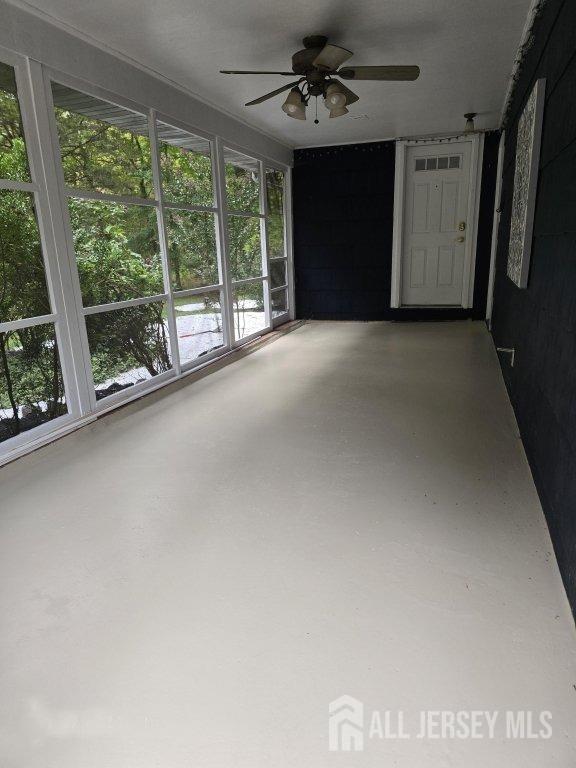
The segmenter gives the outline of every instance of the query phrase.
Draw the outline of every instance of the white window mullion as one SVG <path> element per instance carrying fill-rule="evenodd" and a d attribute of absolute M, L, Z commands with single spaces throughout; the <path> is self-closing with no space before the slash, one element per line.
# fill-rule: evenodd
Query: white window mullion
<path fill-rule="evenodd" d="M 223 324 L 225 331 L 225 346 L 231 348 L 234 343 L 233 294 L 231 284 L 229 253 L 228 222 L 228 208 L 226 196 L 226 190 L 225 167 L 221 140 L 217 138 L 213 144 L 213 177 L 215 186 L 216 204 L 219 211 L 217 244 L 220 278 L 223 288 L 222 292 L 223 296 L 222 307 Z"/>
<path fill-rule="evenodd" d="M 259 161 L 260 173 L 260 210 L 263 217 L 261 220 L 261 236 L 262 258 L 262 272 L 264 279 L 264 297 L 265 319 L 267 327 L 272 327 L 272 316 L 270 290 L 271 285 L 270 280 L 270 264 L 268 244 L 268 215 L 266 169 L 264 162 Z"/>
<path fill-rule="evenodd" d="M 64 177 L 50 79 L 42 65 L 29 59 L 30 70 L 39 135 L 41 156 L 44 164 L 47 194 L 63 293 L 64 319 L 70 340 L 70 361 L 79 403 L 80 415 L 87 415 L 95 410 L 96 402 L 89 346 L 84 316 L 80 283 L 68 208 L 68 200 L 65 190 Z"/>
<path fill-rule="evenodd" d="M 284 171 L 284 236 L 288 289 L 288 308 L 290 320 L 294 320 L 295 316 L 295 296 L 294 273 L 293 244 L 292 198 L 292 170 L 289 168 Z"/>
<path fill-rule="evenodd" d="M 149 130 L 153 179 L 155 194 L 158 204 L 157 214 L 159 235 L 159 240 L 165 291 L 167 295 L 167 309 L 172 365 L 177 376 L 181 373 L 181 368 L 176 319 L 174 305 L 174 299 L 170 275 L 169 263 L 168 242 L 161 177 L 161 171 L 157 132 L 156 117 L 154 110 L 149 111 Z"/>
<path fill-rule="evenodd" d="M 64 385 L 69 413 L 76 417 L 87 415 L 92 410 L 92 400 L 90 394 L 90 380 L 86 374 L 85 348 L 82 333 L 85 332 L 78 308 L 74 276 L 77 272 L 73 251 L 71 260 L 67 245 L 64 221 L 68 214 L 65 199 L 60 194 L 51 127 L 51 94 L 40 63 L 28 59 L 28 70 L 32 106 L 34 111 L 37 141 L 30 141 L 32 160 L 37 181 L 42 180 L 38 194 L 40 227 L 44 229 L 45 256 L 53 306 L 58 317 L 56 328 Z M 79 281 L 77 287 L 79 297 Z"/>

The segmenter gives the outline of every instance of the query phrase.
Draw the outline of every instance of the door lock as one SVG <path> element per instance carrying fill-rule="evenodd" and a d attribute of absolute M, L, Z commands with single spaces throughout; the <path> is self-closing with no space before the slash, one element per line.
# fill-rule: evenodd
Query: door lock
<path fill-rule="evenodd" d="M 461 231 L 465 231 L 466 227 L 466 222 L 462 221 L 458 223 L 458 230 Z"/>
<path fill-rule="evenodd" d="M 455 242 L 458 243 L 463 243 L 465 242 L 465 238 L 464 236 L 460 236 L 456 238 Z"/>

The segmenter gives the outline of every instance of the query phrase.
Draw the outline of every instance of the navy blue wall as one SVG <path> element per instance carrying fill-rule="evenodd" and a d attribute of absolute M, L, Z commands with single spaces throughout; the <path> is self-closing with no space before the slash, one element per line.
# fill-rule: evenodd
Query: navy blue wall
<path fill-rule="evenodd" d="M 503 355 L 501 363 L 528 457 L 543 506 L 567 592 L 576 614 L 576 54 L 576 2 L 572 0 L 549 0 L 535 26 L 535 43 L 527 54 L 514 93 L 506 131 L 502 205 L 494 299 L 493 332 L 496 345 L 516 348 L 515 364 L 512 369 Z M 536 79 L 546 77 L 546 98 L 530 272 L 527 290 L 519 290 L 506 276 L 506 268 L 513 187 L 517 120 Z"/>
<path fill-rule="evenodd" d="M 493 132 L 486 135 L 476 265 L 474 306 L 472 310 L 390 310 L 395 148 L 394 141 L 296 150 L 293 181 L 295 281 L 297 316 L 303 318 L 352 320 L 481 318 L 485 317 L 486 295 L 489 266 L 498 135 Z"/>

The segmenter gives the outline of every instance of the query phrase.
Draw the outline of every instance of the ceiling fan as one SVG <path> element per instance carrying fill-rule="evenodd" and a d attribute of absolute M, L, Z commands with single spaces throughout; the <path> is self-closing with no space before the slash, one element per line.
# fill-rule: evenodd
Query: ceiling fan
<path fill-rule="evenodd" d="M 320 35 L 314 35 L 303 38 L 304 49 L 297 52 L 292 56 L 292 72 L 220 70 L 223 74 L 243 75 L 272 74 L 286 76 L 300 75 L 298 79 L 247 103 L 245 106 L 257 105 L 286 91 L 290 91 L 281 108 L 290 117 L 300 120 L 306 120 L 306 109 L 311 98 L 322 96 L 332 119 L 348 113 L 347 106 L 357 101 L 359 97 L 338 79 L 347 80 L 411 81 L 417 79 L 420 73 L 419 66 L 341 66 L 353 56 L 352 52 L 342 47 L 330 44 L 327 37 Z M 319 122 L 316 115 L 315 123 Z"/>

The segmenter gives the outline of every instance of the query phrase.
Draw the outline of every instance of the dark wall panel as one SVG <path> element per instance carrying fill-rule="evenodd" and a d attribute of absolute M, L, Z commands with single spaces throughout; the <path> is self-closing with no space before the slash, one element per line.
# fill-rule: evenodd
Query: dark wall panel
<path fill-rule="evenodd" d="M 395 148 L 394 141 L 297 150 L 295 154 L 294 181 L 294 239 L 297 316 L 303 318 L 355 320 L 483 318 L 485 313 L 497 157 L 498 135 L 493 132 L 486 134 L 476 264 L 474 310 L 390 310 Z"/>
<path fill-rule="evenodd" d="M 499 233 L 494 300 L 493 333 L 496 345 L 516 348 L 515 364 L 512 369 L 506 356 L 501 359 L 505 380 L 516 414 L 525 447 L 545 513 L 569 599 L 576 615 L 576 159 L 576 61 L 574 41 L 576 26 L 576 3 L 571 0 L 549 0 L 534 28 L 534 43 L 526 55 L 514 92 L 507 125 L 502 194 L 502 213 Z M 546 97 L 530 272 L 527 290 L 519 290 L 506 276 L 514 170 L 517 121 L 536 79 L 546 77 Z"/>

